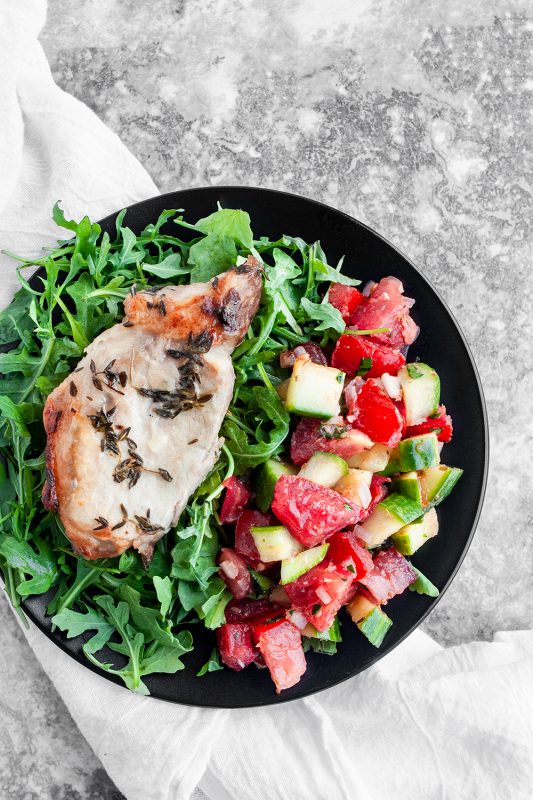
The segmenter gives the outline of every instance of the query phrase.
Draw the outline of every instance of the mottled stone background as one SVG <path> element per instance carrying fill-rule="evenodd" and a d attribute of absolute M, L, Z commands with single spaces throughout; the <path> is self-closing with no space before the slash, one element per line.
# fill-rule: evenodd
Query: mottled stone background
<path fill-rule="evenodd" d="M 304 0 L 257 2 L 246 0 L 51 0 L 47 25 L 41 38 L 58 84 L 85 102 L 116 132 L 150 172 L 161 191 L 212 184 L 258 185 L 299 192 L 339 207 L 385 234 L 421 267 L 451 307 L 467 336 L 481 373 L 490 415 L 492 457 L 487 499 L 476 538 L 459 575 L 424 629 L 445 645 L 491 636 L 494 630 L 531 627 L 533 610 L 532 503 L 531 453 L 533 449 L 531 327 L 532 303 L 530 286 L 532 198 L 531 194 L 532 22 L 527 3 L 492 0 L 358 0 Z M 0 604 L 0 713 L 1 727 L 0 799 L 114 800 L 120 796 L 104 774 L 21 636 L 6 604 Z"/>

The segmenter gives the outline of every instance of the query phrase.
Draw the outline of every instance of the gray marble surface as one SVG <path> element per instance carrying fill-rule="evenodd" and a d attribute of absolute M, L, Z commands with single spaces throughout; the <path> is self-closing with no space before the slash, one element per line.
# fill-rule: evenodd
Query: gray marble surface
<path fill-rule="evenodd" d="M 492 454 L 487 498 L 478 532 L 459 576 L 423 628 L 443 644 L 490 638 L 495 630 L 531 627 L 533 607 L 532 506 L 531 454 L 533 443 L 531 400 L 533 393 L 530 321 L 533 308 L 529 286 L 532 217 L 530 116 L 532 104 L 531 53 L 533 21 L 526 2 L 405 0 L 256 2 L 246 0 L 163 0 L 157 3 L 128 0 L 51 0 L 42 42 L 58 84 L 85 102 L 116 132 L 150 172 L 161 191 L 213 184 L 259 185 L 298 192 L 339 207 L 385 234 L 417 263 L 446 299 L 464 330 L 480 370 L 489 410 Z M 114 799 L 120 796 L 94 758 L 21 635 L 4 600 L 0 604 L 0 722 L 0 798 Z"/>

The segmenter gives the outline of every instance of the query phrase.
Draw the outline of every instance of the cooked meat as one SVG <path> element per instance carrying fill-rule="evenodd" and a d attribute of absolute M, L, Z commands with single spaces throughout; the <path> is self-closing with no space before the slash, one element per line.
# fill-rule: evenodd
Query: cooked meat
<path fill-rule="evenodd" d="M 262 285 L 261 268 L 251 256 L 246 263 L 206 283 L 138 292 L 125 299 L 126 320 L 104 332 L 91 343 L 75 371 L 48 397 L 44 411 L 44 423 L 47 436 L 47 477 L 43 491 L 43 504 L 58 513 L 74 549 L 88 559 L 116 556 L 133 546 L 148 563 L 156 542 L 176 523 L 188 499 L 215 464 L 221 444 L 219 430 L 232 396 L 234 381 L 231 352 L 242 339 L 258 307 Z"/>

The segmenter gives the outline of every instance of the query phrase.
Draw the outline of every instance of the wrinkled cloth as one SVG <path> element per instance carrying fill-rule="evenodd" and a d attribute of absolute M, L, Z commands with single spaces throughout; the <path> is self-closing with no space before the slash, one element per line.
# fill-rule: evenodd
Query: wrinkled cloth
<path fill-rule="evenodd" d="M 530 798 L 533 787 L 533 634 L 529 631 L 496 634 L 494 643 L 476 643 L 443 649 L 422 632 L 416 632 L 377 665 L 356 678 L 309 698 L 275 707 L 230 711 L 187 708 L 131 694 L 76 663 L 32 625 L 25 633 L 30 644 L 82 732 L 127 800 L 183 800 L 190 797 L 217 800 L 286 800 L 406 800 Z M 110 130 L 84 105 L 57 88 L 36 38 L 45 18 L 45 4 L 36 0 L 0 0 L 0 248 L 32 256 L 61 236 L 50 219 L 52 204 L 60 199 L 67 215 L 77 218 L 87 213 L 94 219 L 158 192 L 150 177 Z M 13 260 L 1 255 L 0 308 L 9 302 L 17 284 Z"/>

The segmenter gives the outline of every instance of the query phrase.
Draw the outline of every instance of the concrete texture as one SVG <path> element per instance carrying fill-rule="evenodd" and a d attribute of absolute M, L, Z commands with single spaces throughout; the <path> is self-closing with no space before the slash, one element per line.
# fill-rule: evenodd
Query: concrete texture
<path fill-rule="evenodd" d="M 88 104 L 121 138 L 146 167 L 162 191 L 213 184 L 260 185 L 302 193 L 343 209 L 384 234 L 418 264 L 450 305 L 470 343 L 482 377 L 490 416 L 492 456 L 487 498 L 478 533 L 458 577 L 423 628 L 443 644 L 490 638 L 495 630 L 531 627 L 533 564 L 531 545 L 533 483 L 530 469 L 533 440 L 530 405 L 533 388 L 529 327 L 533 306 L 528 282 L 531 257 L 531 51 L 533 24 L 525 2 L 396 0 L 369 2 L 302 0 L 259 3 L 248 0 L 163 0 L 157 4 L 132 0 L 52 0 L 41 40 L 58 84 Z M 4 730 L 0 798 L 114 799 L 120 796 L 104 774 L 23 639 L 8 608 L 2 602 L 0 637 L 0 718 Z"/>

